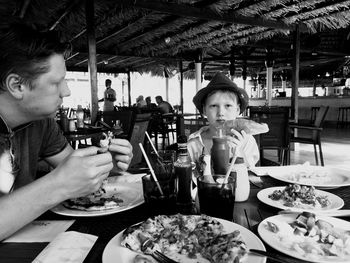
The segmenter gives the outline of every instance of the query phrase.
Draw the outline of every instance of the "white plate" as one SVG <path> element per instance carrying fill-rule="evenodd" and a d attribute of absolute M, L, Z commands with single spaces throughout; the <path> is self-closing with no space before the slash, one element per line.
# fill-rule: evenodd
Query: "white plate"
<path fill-rule="evenodd" d="M 138 206 L 144 202 L 143 192 L 141 182 L 137 182 L 133 183 L 118 183 L 116 186 L 118 197 L 122 199 L 123 203 L 119 206 L 115 208 L 99 211 L 87 211 L 72 209 L 70 209 L 60 204 L 52 209 L 50 210 L 56 213 L 62 215 L 68 216 L 83 217 L 92 217 L 108 215 L 124 211 Z"/>
<path fill-rule="evenodd" d="M 330 189 L 331 188 L 336 188 L 350 185 L 350 171 L 332 167 L 328 167 L 307 165 L 294 165 L 292 166 L 283 166 L 277 167 L 268 171 L 268 175 L 278 180 L 290 183 L 294 183 L 311 186 L 314 186 L 318 188 Z"/>
<path fill-rule="evenodd" d="M 339 258 L 341 257 L 321 256 L 313 257 L 309 254 L 305 255 L 289 248 L 286 244 L 279 239 L 277 234 L 270 231 L 267 227 L 267 221 L 275 222 L 278 221 L 288 223 L 292 223 L 296 218 L 298 214 L 288 214 L 286 215 L 278 215 L 267 218 L 260 223 L 258 227 L 258 232 L 261 238 L 269 245 L 275 249 L 283 253 L 296 258 L 312 262 L 323 263 L 330 263 L 328 262 L 337 263 L 346 263 L 350 262 L 350 255 L 345 259 Z M 350 229 L 350 222 L 345 221 L 337 218 L 322 216 L 317 216 L 317 219 L 322 219 L 330 223 L 338 228 L 346 230 Z M 286 238 L 287 242 L 292 242 L 292 238 L 288 238 L 288 234 Z"/>
<path fill-rule="evenodd" d="M 130 250 L 120 245 L 122 240 L 122 231 L 111 239 L 105 248 L 102 257 L 102 263 L 114 263 L 116 262 L 121 263 L 132 263 L 137 253 Z M 223 219 L 215 218 L 223 224 L 225 232 L 228 233 L 238 230 L 241 232 L 243 239 L 247 245 L 247 249 L 258 249 L 266 251 L 264 246 L 261 240 L 253 233 L 247 229 L 239 225 Z M 247 253 L 249 254 L 241 261 L 244 263 L 265 263 L 267 258 Z M 187 258 L 185 263 L 201 263 L 200 261 L 195 259 L 191 260 L 192 259 Z M 209 261 L 205 260 L 206 263 L 209 263 Z"/>
<path fill-rule="evenodd" d="M 343 207 L 344 206 L 344 202 L 342 198 L 338 197 L 338 196 L 328 192 L 320 190 L 315 190 L 315 194 L 318 196 L 327 196 L 330 203 L 328 206 L 322 208 L 308 207 L 302 208 L 285 206 L 281 200 L 273 200 L 267 196 L 271 195 L 275 190 L 279 190 L 281 191 L 286 188 L 284 187 L 271 187 L 262 190 L 258 192 L 257 197 L 260 201 L 268 205 L 281 209 L 285 210 L 287 209 L 291 209 L 294 211 L 300 211 L 319 212 L 332 211 L 337 210 Z"/>

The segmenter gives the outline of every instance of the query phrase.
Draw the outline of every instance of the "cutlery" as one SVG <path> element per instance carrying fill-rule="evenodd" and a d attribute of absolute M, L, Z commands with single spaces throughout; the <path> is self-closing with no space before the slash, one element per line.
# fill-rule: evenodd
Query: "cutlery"
<path fill-rule="evenodd" d="M 155 250 L 157 251 L 154 251 L 151 255 L 157 262 L 162 263 L 178 263 L 178 262 L 168 257 L 159 251 Z"/>
<path fill-rule="evenodd" d="M 248 252 L 254 254 L 267 257 L 275 262 L 284 263 L 288 262 L 292 259 L 291 258 L 286 256 L 280 255 L 274 253 L 268 252 L 262 250 L 256 249 L 249 249 Z M 297 259 L 301 262 L 309 262 L 307 261 L 303 261 L 305 260 Z"/>
<path fill-rule="evenodd" d="M 312 213 L 316 215 L 323 216 L 342 217 L 350 217 L 350 209 L 345 209 L 343 210 L 325 211 L 309 211 Z M 296 210 L 288 209 L 287 210 L 283 210 L 277 213 L 280 214 L 299 214 L 303 212 L 303 211 L 299 210 L 301 211 Z"/>

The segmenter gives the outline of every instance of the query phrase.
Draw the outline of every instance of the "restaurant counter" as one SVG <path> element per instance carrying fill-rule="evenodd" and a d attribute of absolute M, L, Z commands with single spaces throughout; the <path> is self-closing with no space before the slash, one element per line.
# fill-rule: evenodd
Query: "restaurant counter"
<path fill-rule="evenodd" d="M 298 99 L 299 109 L 298 114 L 300 119 L 306 120 L 310 120 L 311 116 L 311 107 L 330 106 L 329 110 L 326 117 L 325 121 L 333 124 L 337 122 L 338 112 L 339 107 L 350 107 L 350 96 L 318 96 L 316 97 L 299 97 Z M 291 97 L 285 98 L 273 98 L 270 106 L 282 106 L 291 107 Z M 266 99 L 259 99 L 251 98 L 249 101 L 249 106 L 264 106 L 266 102 Z"/>

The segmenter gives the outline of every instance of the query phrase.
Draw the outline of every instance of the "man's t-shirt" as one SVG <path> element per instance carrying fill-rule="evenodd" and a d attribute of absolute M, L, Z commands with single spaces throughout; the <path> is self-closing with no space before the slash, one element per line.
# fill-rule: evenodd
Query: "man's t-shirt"
<path fill-rule="evenodd" d="M 6 177 L 8 172 L 14 174 L 14 182 L 13 189 L 15 189 L 33 182 L 37 177 L 37 167 L 39 159 L 41 159 L 55 155 L 61 152 L 65 148 L 68 143 L 61 130 L 54 119 L 46 119 L 32 122 L 19 126 L 12 130 L 8 128 L 4 121 L 0 117 L 0 158 L 1 162 L 5 163 L 5 169 L 0 168 L 0 185 L 0 196 L 4 193 L 3 189 L 6 188 Z M 12 169 L 12 171 L 8 171 L 8 168 Z"/>
<path fill-rule="evenodd" d="M 172 113 L 173 111 L 173 109 L 171 105 L 167 101 L 163 101 L 158 105 L 159 111 L 160 109 L 161 114 Z"/>
<path fill-rule="evenodd" d="M 107 88 L 104 93 L 104 111 L 113 111 L 114 109 L 114 102 L 116 99 L 116 94 L 115 90 L 111 88 Z"/>

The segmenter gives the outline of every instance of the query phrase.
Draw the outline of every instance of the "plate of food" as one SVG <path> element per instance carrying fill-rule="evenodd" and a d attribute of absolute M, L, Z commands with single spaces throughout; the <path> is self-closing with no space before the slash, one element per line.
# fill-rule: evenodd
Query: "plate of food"
<path fill-rule="evenodd" d="M 185 215 L 178 214 L 166 216 L 162 214 L 132 226 L 121 232 L 111 239 L 105 248 L 102 257 L 102 263 L 112 263 L 116 262 L 123 263 L 152 262 L 157 262 L 148 254 L 157 249 L 169 257 L 180 263 L 197 263 L 222 262 L 221 259 L 226 257 L 227 262 L 262 263 L 266 262 L 266 258 L 248 253 L 248 249 L 258 249 L 266 251 L 264 245 L 257 236 L 247 229 L 237 224 L 221 219 L 211 217 L 204 215 Z"/>
<path fill-rule="evenodd" d="M 292 214 L 278 215 L 267 218 L 260 223 L 258 227 L 258 232 L 261 238 L 269 245 L 275 249 L 283 253 L 296 258 L 312 262 L 323 263 L 341 263 L 350 262 L 350 222 L 345 221 L 337 218 L 322 216 L 315 216 L 315 214 L 307 212 L 299 214 Z"/>
<path fill-rule="evenodd" d="M 307 165 L 293 165 L 293 167 L 285 166 L 278 167 L 277 169 L 272 169 L 267 174 L 278 180 L 290 183 L 302 184 L 303 185 L 314 186 L 317 188 L 321 188 L 328 189 L 341 187 L 350 185 L 350 171 L 332 167 L 328 167 Z"/>
<path fill-rule="evenodd" d="M 132 183 L 122 182 L 118 182 L 112 177 L 108 177 L 103 183 L 100 189 L 96 192 L 84 197 L 76 198 L 67 200 L 52 209 L 51 210 L 55 213 L 66 216 L 85 217 L 100 216 L 112 214 L 131 209 L 144 203 L 142 185 L 140 181 Z"/>
<path fill-rule="evenodd" d="M 300 211 L 321 212 L 338 210 L 344 206 L 344 202 L 343 199 L 331 193 L 324 191 L 315 189 L 315 187 L 295 184 L 291 184 L 284 187 L 272 187 L 264 189 L 258 192 L 257 197 L 260 201 L 268 205 L 284 210 L 289 209 L 295 211 Z"/>

